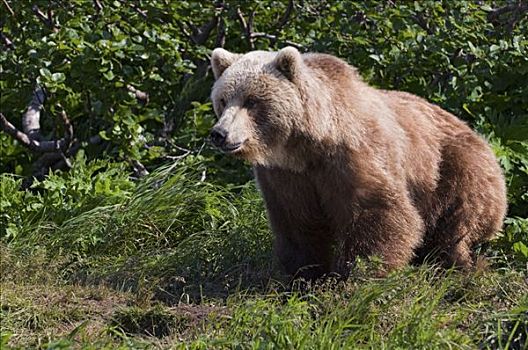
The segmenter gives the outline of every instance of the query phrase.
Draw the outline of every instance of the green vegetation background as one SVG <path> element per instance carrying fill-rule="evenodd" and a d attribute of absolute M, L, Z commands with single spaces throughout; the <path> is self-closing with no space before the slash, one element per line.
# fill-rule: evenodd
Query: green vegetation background
<path fill-rule="evenodd" d="M 108 0 L 36 1 L 3 0 L 0 4 L 0 89 L 0 112 L 18 128 L 37 84 L 46 90 L 46 98 L 39 122 L 43 139 L 59 140 L 67 131 L 60 119 L 63 110 L 73 125 L 73 137 L 67 146 L 51 155 L 30 151 L 5 132 L 0 133 L 1 205 L 0 224 L 2 345 L 50 348 L 88 347 L 295 348 L 476 348 L 524 348 L 528 337 L 528 88 L 528 5 L 522 1 L 265 1 L 112 1 Z M 330 281 L 321 285 L 289 284 L 272 263 L 271 234 L 267 226 L 264 209 L 247 165 L 219 154 L 205 142 L 214 117 L 208 97 L 212 83 L 207 57 L 216 45 L 236 52 L 276 49 L 293 44 L 301 50 L 331 53 L 355 65 L 366 81 L 380 88 L 404 90 L 422 96 L 464 119 L 491 144 L 504 171 L 508 184 L 509 212 L 501 236 L 478 251 L 487 257 L 490 266 L 467 276 L 455 271 L 440 271 L 431 266 L 411 267 L 382 281 L 369 277 L 370 262 L 361 263 L 347 282 Z"/>

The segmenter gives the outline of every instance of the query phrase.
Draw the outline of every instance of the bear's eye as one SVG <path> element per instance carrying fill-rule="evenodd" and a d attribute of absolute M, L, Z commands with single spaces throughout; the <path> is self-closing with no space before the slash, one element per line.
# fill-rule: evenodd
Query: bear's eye
<path fill-rule="evenodd" d="M 245 108 L 249 108 L 248 109 L 255 107 L 255 106 L 257 103 L 256 99 L 255 99 L 251 97 L 247 98 L 244 104 Z"/>
<path fill-rule="evenodd" d="M 220 108 L 223 109 L 225 108 L 226 104 L 226 102 L 224 98 L 220 99 Z"/>

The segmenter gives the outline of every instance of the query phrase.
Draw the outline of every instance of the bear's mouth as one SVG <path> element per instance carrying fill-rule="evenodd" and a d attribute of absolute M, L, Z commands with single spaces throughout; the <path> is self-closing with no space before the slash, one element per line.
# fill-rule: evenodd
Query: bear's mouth
<path fill-rule="evenodd" d="M 229 154 L 235 153 L 241 149 L 243 145 L 244 142 L 240 142 L 238 143 L 230 144 L 226 144 L 221 147 L 222 151 L 223 151 L 226 153 L 231 153 Z"/>

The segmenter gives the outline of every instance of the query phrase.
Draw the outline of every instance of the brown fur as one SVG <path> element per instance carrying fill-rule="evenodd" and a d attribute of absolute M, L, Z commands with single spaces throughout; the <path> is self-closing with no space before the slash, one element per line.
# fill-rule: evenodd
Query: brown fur
<path fill-rule="evenodd" d="M 276 53 L 258 51 L 238 56 L 219 48 L 213 52 L 212 63 L 217 80 L 211 96 L 219 121 L 213 130 L 226 138 L 215 138 L 218 146 L 252 162 L 259 187 L 264 197 L 272 230 L 275 234 L 275 252 L 287 272 L 308 277 L 316 277 L 332 271 L 346 273 L 346 263 L 358 256 L 379 255 L 389 271 L 435 252 L 446 266 L 454 265 L 469 269 L 473 264 L 471 249 L 475 244 L 492 237 L 501 227 L 506 208 L 506 194 L 503 176 L 490 147 L 464 123 L 448 112 L 416 96 L 404 92 L 379 90 L 366 85 L 351 66 L 333 56 L 321 54 L 301 54 L 294 48 L 286 48 Z"/>

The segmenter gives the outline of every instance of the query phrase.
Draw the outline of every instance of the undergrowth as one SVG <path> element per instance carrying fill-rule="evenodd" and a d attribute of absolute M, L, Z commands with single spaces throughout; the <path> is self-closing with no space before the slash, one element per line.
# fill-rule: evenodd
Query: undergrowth
<path fill-rule="evenodd" d="M 439 269 L 431 265 L 409 267 L 383 279 L 373 277 L 371 262 L 361 260 L 346 281 L 329 279 L 315 284 L 290 280 L 281 274 L 273 263 L 270 234 L 262 201 L 253 181 L 243 185 L 215 184 L 214 168 L 198 156 L 190 156 L 180 162 L 165 166 L 138 182 L 132 182 L 117 164 L 102 166 L 97 162 L 78 161 L 75 169 L 65 175 L 55 174 L 34 185 L 31 191 L 20 192 L 17 188 L 22 180 L 10 175 L 2 175 L 3 221 L 17 224 L 2 240 L 1 305 L 3 347 L 74 348 L 209 348 L 297 349 L 380 348 L 521 349 L 526 347 L 528 316 L 528 277 L 524 262 L 505 250 L 507 235 L 480 250 L 480 254 L 487 256 L 488 264 L 471 273 Z"/>

